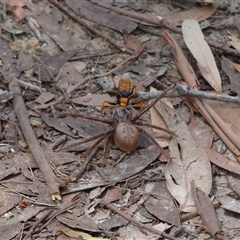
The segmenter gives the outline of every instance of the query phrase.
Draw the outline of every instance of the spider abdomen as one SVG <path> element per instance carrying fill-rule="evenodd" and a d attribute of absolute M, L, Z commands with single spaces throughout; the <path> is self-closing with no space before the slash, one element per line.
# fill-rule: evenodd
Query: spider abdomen
<path fill-rule="evenodd" d="M 127 153 L 130 153 L 136 149 L 139 143 L 139 138 L 140 140 L 138 129 L 132 124 L 128 122 L 120 122 L 116 127 L 114 135 L 114 141 L 116 146 L 121 150 Z"/>

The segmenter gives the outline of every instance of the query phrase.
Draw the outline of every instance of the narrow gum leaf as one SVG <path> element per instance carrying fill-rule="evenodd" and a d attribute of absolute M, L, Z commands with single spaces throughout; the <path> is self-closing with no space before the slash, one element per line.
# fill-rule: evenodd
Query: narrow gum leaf
<path fill-rule="evenodd" d="M 197 61 L 198 66 L 200 71 L 202 75 L 211 86 L 217 91 L 222 91 L 221 84 L 221 78 L 214 58 L 211 50 L 209 46 L 205 40 L 204 41 L 204 36 L 202 32 L 198 22 L 196 20 L 192 19 L 185 19 L 182 25 L 182 29 L 184 40 L 187 46 Z"/>

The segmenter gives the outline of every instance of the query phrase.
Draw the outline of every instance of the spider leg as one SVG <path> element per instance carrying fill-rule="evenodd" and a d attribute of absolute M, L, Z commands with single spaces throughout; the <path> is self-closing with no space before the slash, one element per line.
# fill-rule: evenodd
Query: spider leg
<path fill-rule="evenodd" d="M 110 143 L 109 139 L 111 135 L 112 134 L 110 134 L 106 136 L 106 141 L 104 145 L 104 149 L 103 152 L 104 150 L 103 158 L 101 159 L 97 162 L 95 163 L 98 165 L 106 165 L 107 161 L 107 157 L 110 150 L 110 146 L 109 141 Z"/>
<path fill-rule="evenodd" d="M 134 105 L 139 104 L 140 106 L 140 110 L 144 109 L 143 108 L 143 103 L 141 99 L 136 99 L 135 101 L 131 102 L 131 105 Z"/>
<path fill-rule="evenodd" d="M 159 144 L 152 135 L 148 133 L 148 132 L 137 126 L 136 126 L 140 133 L 141 133 L 148 137 L 161 151 L 167 158 L 169 158 L 169 154 L 166 153 L 166 152 Z"/>
<path fill-rule="evenodd" d="M 100 122 L 108 124 L 112 124 L 114 122 L 112 121 L 111 121 L 104 119 L 91 116 L 89 116 L 79 113 L 75 113 L 68 112 L 60 114 L 60 116 L 66 116 L 79 117 L 91 120 Z"/>
<path fill-rule="evenodd" d="M 135 122 L 136 125 L 149 127 L 152 128 L 159 130 L 165 131 L 166 132 L 177 137 L 178 135 L 174 132 L 170 130 L 166 129 L 156 125 L 145 123 L 137 121 L 138 122 Z"/>
<path fill-rule="evenodd" d="M 110 135 L 111 135 L 113 130 L 112 130 L 105 134 L 96 141 L 88 150 L 84 152 L 84 155 L 86 155 L 86 158 L 84 162 L 80 167 L 76 169 L 71 173 L 70 178 L 72 181 L 75 181 L 80 178 L 83 173 L 88 165 L 92 158 L 95 154 L 97 150 L 98 145 L 106 136 L 107 138 L 107 142 Z"/>
<path fill-rule="evenodd" d="M 97 135 L 93 136 L 83 140 L 81 139 L 74 140 L 62 147 L 60 150 L 67 151 L 73 147 L 74 147 L 81 144 L 92 141 L 93 140 L 100 138 L 102 139 L 108 135 L 108 134 L 112 134 L 114 130 L 115 129 L 112 129 L 104 133 L 101 133 Z"/>
<path fill-rule="evenodd" d="M 117 104 L 115 102 L 105 101 L 104 101 L 101 106 L 100 112 L 104 112 L 103 111 L 105 107 L 106 102 L 107 104 L 111 105 L 113 105 L 109 107 L 112 108 L 114 107 L 112 106 Z"/>
<path fill-rule="evenodd" d="M 174 85 L 173 85 L 169 87 L 164 90 L 156 99 L 143 110 L 136 115 L 131 121 L 133 123 L 134 123 L 145 113 L 153 106 L 163 97 L 165 96 L 167 92 L 174 88 Z"/>

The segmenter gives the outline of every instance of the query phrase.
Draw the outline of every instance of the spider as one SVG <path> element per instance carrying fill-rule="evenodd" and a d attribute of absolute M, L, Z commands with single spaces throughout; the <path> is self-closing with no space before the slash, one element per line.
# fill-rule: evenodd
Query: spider
<path fill-rule="evenodd" d="M 139 121 L 140 117 L 160 100 L 167 92 L 173 88 L 173 86 L 166 88 L 151 104 L 150 104 L 144 109 L 139 112 L 134 116 L 131 108 L 129 109 L 125 107 L 118 106 L 113 109 L 113 116 L 111 120 L 102 119 L 84 115 L 76 113 L 77 114 L 70 114 L 73 116 L 81 117 L 95 121 L 102 122 L 111 126 L 111 128 L 107 131 L 86 139 L 84 140 L 75 140 L 65 145 L 60 149 L 65 151 L 75 146 L 98 139 L 84 154 L 90 154 L 98 145 L 102 140 L 106 139 L 104 150 L 104 159 L 106 159 L 108 152 L 109 148 L 108 144 L 109 144 L 108 138 L 113 137 L 115 145 L 121 150 L 126 153 L 130 153 L 134 151 L 137 147 L 139 143 L 140 137 L 140 133 L 147 136 L 153 143 L 163 151 L 162 147 L 158 143 L 148 132 L 141 128 L 141 126 L 144 126 L 164 131 L 171 134 L 177 136 L 174 132 L 155 125 L 150 124 Z"/>
<path fill-rule="evenodd" d="M 116 87 L 116 84 L 113 78 L 112 79 L 114 83 L 114 88 L 111 90 L 106 91 L 108 92 L 108 93 L 116 95 L 117 99 L 117 103 L 112 102 L 108 101 L 104 101 L 102 104 L 100 112 L 102 112 L 104 109 L 106 103 L 113 106 L 113 105 L 117 105 L 121 107 L 125 107 L 128 105 L 129 105 L 130 100 L 133 96 L 137 94 L 136 87 L 136 86 L 131 84 L 131 80 L 129 79 L 120 79 L 119 82 L 118 87 Z M 142 108 L 142 100 L 140 99 L 138 99 L 130 103 L 133 105 L 139 104 L 140 106 L 140 111 Z"/>

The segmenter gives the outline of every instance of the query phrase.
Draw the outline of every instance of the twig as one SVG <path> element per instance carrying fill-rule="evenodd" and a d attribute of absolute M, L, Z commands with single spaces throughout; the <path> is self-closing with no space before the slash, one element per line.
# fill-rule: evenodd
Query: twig
<path fill-rule="evenodd" d="M 45 43 L 45 41 L 42 36 L 41 32 L 39 30 L 33 22 L 31 17 L 28 16 L 25 18 L 27 23 L 29 27 L 35 34 L 39 40 L 39 41 L 43 43 L 44 41 Z"/>
<path fill-rule="evenodd" d="M 175 97 L 188 96 L 214 100 L 228 102 L 240 104 L 240 98 L 227 95 L 224 95 L 219 93 L 215 93 L 203 91 L 191 88 L 190 87 L 179 84 L 178 83 L 174 89 L 169 91 L 165 96 L 168 97 Z M 163 92 L 159 91 L 156 91 L 158 92 L 138 92 L 138 98 L 139 96 L 142 100 L 146 100 L 150 99 L 155 98 L 161 94 Z"/>
<path fill-rule="evenodd" d="M 35 92 L 41 93 L 46 91 L 46 89 L 44 88 L 42 88 L 32 84 L 26 82 L 18 79 L 14 79 L 14 81 L 16 81 L 21 87 L 26 89 L 26 88 L 31 90 Z"/>
<path fill-rule="evenodd" d="M 44 214 L 41 218 L 34 222 L 34 223 L 26 234 L 27 236 L 31 236 L 32 235 L 34 231 L 40 223 L 46 219 L 53 211 L 52 209 L 48 211 L 47 210 L 46 214 Z"/>
<path fill-rule="evenodd" d="M 64 7 L 55 0 L 47 0 L 51 3 L 56 7 L 72 18 L 77 22 L 88 29 L 88 30 L 97 35 L 105 39 L 114 46 L 122 51 L 126 51 L 126 49 L 123 45 L 119 45 L 114 39 L 108 36 L 107 36 L 98 30 L 93 27 L 89 25 L 84 21 L 71 12 L 66 8 Z"/>
<path fill-rule="evenodd" d="M 90 1 L 93 3 L 100 6 L 113 11 L 122 15 L 144 22 L 167 29 L 171 30 L 173 32 L 178 34 L 182 34 L 182 33 L 181 29 L 176 27 L 172 25 L 165 19 L 159 16 L 154 17 L 139 13 L 132 12 L 112 6 L 109 4 L 104 3 L 104 1 Z M 229 48 L 226 44 L 222 43 L 217 43 L 214 41 L 207 39 L 205 39 L 208 44 L 213 47 L 219 49 L 225 53 L 236 57 L 240 57 L 240 51 L 232 49 Z"/>
<path fill-rule="evenodd" d="M 111 210 L 115 212 L 122 217 L 131 222 L 136 224 L 140 229 L 146 229 L 154 233 L 164 237 L 171 240 L 177 240 L 176 238 L 164 232 L 162 232 L 150 226 L 143 224 L 137 220 L 133 218 L 126 213 L 121 211 L 114 207 L 110 204 L 107 202 L 103 200 L 100 200 L 99 203 L 105 206 Z"/>
<path fill-rule="evenodd" d="M 29 197 L 28 197 L 25 195 L 13 189 L 5 184 L 3 183 L 6 181 L 0 181 L 0 185 L 4 186 L 5 187 L 11 191 L 12 192 L 20 196 L 21 196 L 26 199 L 33 204 L 41 206 L 52 207 L 56 208 L 57 206 L 55 205 L 46 203 L 38 202 Z M 10 182 L 7 182 L 5 183 L 9 183 Z M 13 182 L 12 182 L 11 183 L 15 183 Z"/>
<path fill-rule="evenodd" d="M 28 113 L 23 100 L 22 96 L 17 97 L 13 99 L 14 110 L 18 119 L 21 128 L 27 143 L 43 175 L 50 192 L 53 201 L 54 200 L 61 200 L 61 197 L 59 189 L 60 186 L 64 186 L 64 182 L 62 182 L 56 177 L 52 171 L 51 167 L 45 156 L 45 155 L 40 146 L 38 142 L 34 132 L 28 118 Z M 9 89 L 13 92 L 18 94 L 22 93 L 21 92 L 19 85 L 16 81 L 12 81 L 9 85 Z"/>
<path fill-rule="evenodd" d="M 62 213 L 68 210 L 69 210 L 74 207 L 81 201 L 83 200 L 81 199 L 77 199 L 76 201 L 72 202 L 62 209 L 56 211 L 46 223 L 42 226 L 41 227 L 39 230 L 39 232 L 48 225 L 49 225 L 50 222 L 56 217 Z"/>

